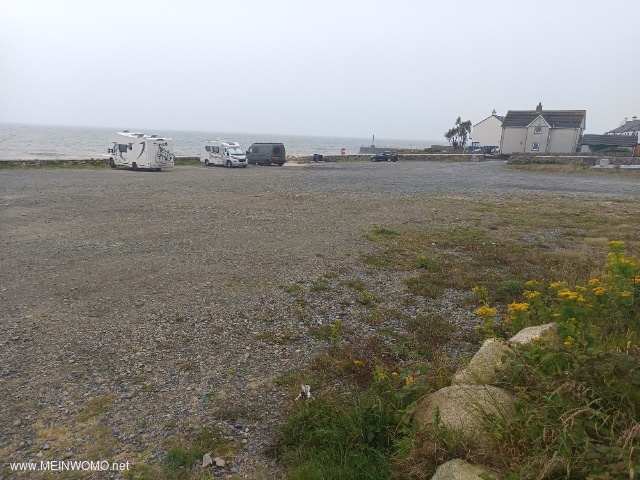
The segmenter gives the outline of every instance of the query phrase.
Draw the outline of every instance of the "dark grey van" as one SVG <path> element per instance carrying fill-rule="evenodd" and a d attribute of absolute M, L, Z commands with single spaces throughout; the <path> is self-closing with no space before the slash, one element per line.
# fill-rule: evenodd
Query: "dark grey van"
<path fill-rule="evenodd" d="M 247 163 L 263 165 L 270 165 L 275 164 L 282 166 L 286 161 L 285 146 L 281 143 L 253 143 L 246 152 Z"/>

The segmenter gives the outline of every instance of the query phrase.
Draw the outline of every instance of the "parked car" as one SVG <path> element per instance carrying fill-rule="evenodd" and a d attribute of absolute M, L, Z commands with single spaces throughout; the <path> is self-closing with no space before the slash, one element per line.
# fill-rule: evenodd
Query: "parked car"
<path fill-rule="evenodd" d="M 398 160 L 398 156 L 397 152 L 387 151 L 383 151 L 371 156 L 371 161 L 376 162 L 382 161 L 395 162 Z"/>
<path fill-rule="evenodd" d="M 247 163 L 263 165 L 270 165 L 275 164 L 281 166 L 286 162 L 285 146 L 281 143 L 253 143 L 246 152 Z"/>
<path fill-rule="evenodd" d="M 200 159 L 206 166 L 213 165 L 223 165 L 227 167 L 247 167 L 247 161 L 245 153 L 237 142 L 226 140 L 207 140 L 202 143 L 201 148 Z"/>

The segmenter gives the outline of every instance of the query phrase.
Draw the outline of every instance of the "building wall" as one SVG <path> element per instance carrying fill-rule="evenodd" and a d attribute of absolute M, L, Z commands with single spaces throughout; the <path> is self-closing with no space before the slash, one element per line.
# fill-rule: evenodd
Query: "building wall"
<path fill-rule="evenodd" d="M 502 132 L 502 122 L 495 116 L 491 116 L 474 126 L 472 131 L 470 143 L 475 144 L 477 143 L 480 146 L 499 146 Z"/>
<path fill-rule="evenodd" d="M 580 133 L 580 129 L 568 129 L 557 128 L 551 129 L 551 133 L 548 148 L 548 153 L 566 153 L 575 152 Z"/>
<path fill-rule="evenodd" d="M 527 129 L 527 134 L 525 152 L 547 152 L 550 133 L 550 129 L 547 123 L 541 118 L 537 118 Z M 540 133 L 536 133 L 536 128 L 540 127 Z M 537 143 L 538 148 L 534 150 L 534 143 Z"/>
<path fill-rule="evenodd" d="M 500 147 L 500 154 L 509 154 L 519 152 L 525 152 L 525 148 L 527 136 L 527 128 L 511 127 L 503 127 L 502 132 L 502 137 Z"/>

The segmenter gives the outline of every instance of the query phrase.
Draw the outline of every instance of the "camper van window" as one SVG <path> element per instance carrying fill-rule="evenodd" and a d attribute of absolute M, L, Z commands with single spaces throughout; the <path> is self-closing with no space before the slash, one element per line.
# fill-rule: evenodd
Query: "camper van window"
<path fill-rule="evenodd" d="M 230 154 L 233 155 L 241 155 L 244 153 L 242 149 L 238 147 L 231 147 L 226 151 Z"/>
<path fill-rule="evenodd" d="M 213 148 L 213 152 L 215 153 L 219 153 L 220 151 L 219 152 L 219 147 L 217 146 L 213 146 L 215 147 L 211 147 Z"/>
<path fill-rule="evenodd" d="M 209 146 L 205 146 L 205 150 L 208 152 L 212 151 L 211 150 L 211 147 Z"/>
<path fill-rule="evenodd" d="M 128 148 L 128 145 L 120 144 L 118 144 L 118 148 L 119 152 L 127 152 Z"/>

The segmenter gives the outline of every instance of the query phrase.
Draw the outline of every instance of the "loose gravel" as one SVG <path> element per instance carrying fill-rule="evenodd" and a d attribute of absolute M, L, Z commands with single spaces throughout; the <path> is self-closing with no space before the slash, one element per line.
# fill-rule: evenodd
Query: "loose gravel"
<path fill-rule="evenodd" d="M 162 459 L 167 441 L 195 428 L 219 427 L 240 450 L 224 468 L 215 467 L 216 476 L 234 475 L 238 478 L 280 478 L 280 469 L 267 454 L 277 427 L 298 392 L 271 382 L 281 374 L 306 366 L 310 357 L 328 345 L 311 334 L 315 329 L 338 318 L 350 328 L 349 341 L 356 341 L 383 328 L 402 329 L 393 319 L 376 326 L 357 321 L 368 312 L 343 280 L 362 280 L 374 296 L 412 316 L 435 309 L 463 330 L 472 328 L 469 312 L 460 306 L 467 294 L 453 291 L 434 301 L 408 297 L 401 272 L 364 270 L 359 256 L 373 247 L 363 236 L 373 225 L 396 226 L 458 221 L 456 212 L 433 208 L 433 198 L 504 198 L 558 195 L 577 201 L 638 197 L 640 179 L 622 176 L 554 175 L 503 170 L 501 162 L 463 163 L 403 162 L 385 164 L 355 163 L 233 169 L 184 166 L 165 172 L 135 172 L 127 170 L 34 169 L 0 171 L 0 326 L 0 478 L 13 478 L 7 462 L 51 460 L 100 460 L 154 463 Z M 282 286 L 294 286 L 305 291 L 305 305 L 296 302 L 297 295 Z M 465 346 L 442 346 L 453 356 Z M 119 473 L 105 473 L 102 478 L 122 478 Z M 323 289 L 313 288 L 324 274 Z"/>

